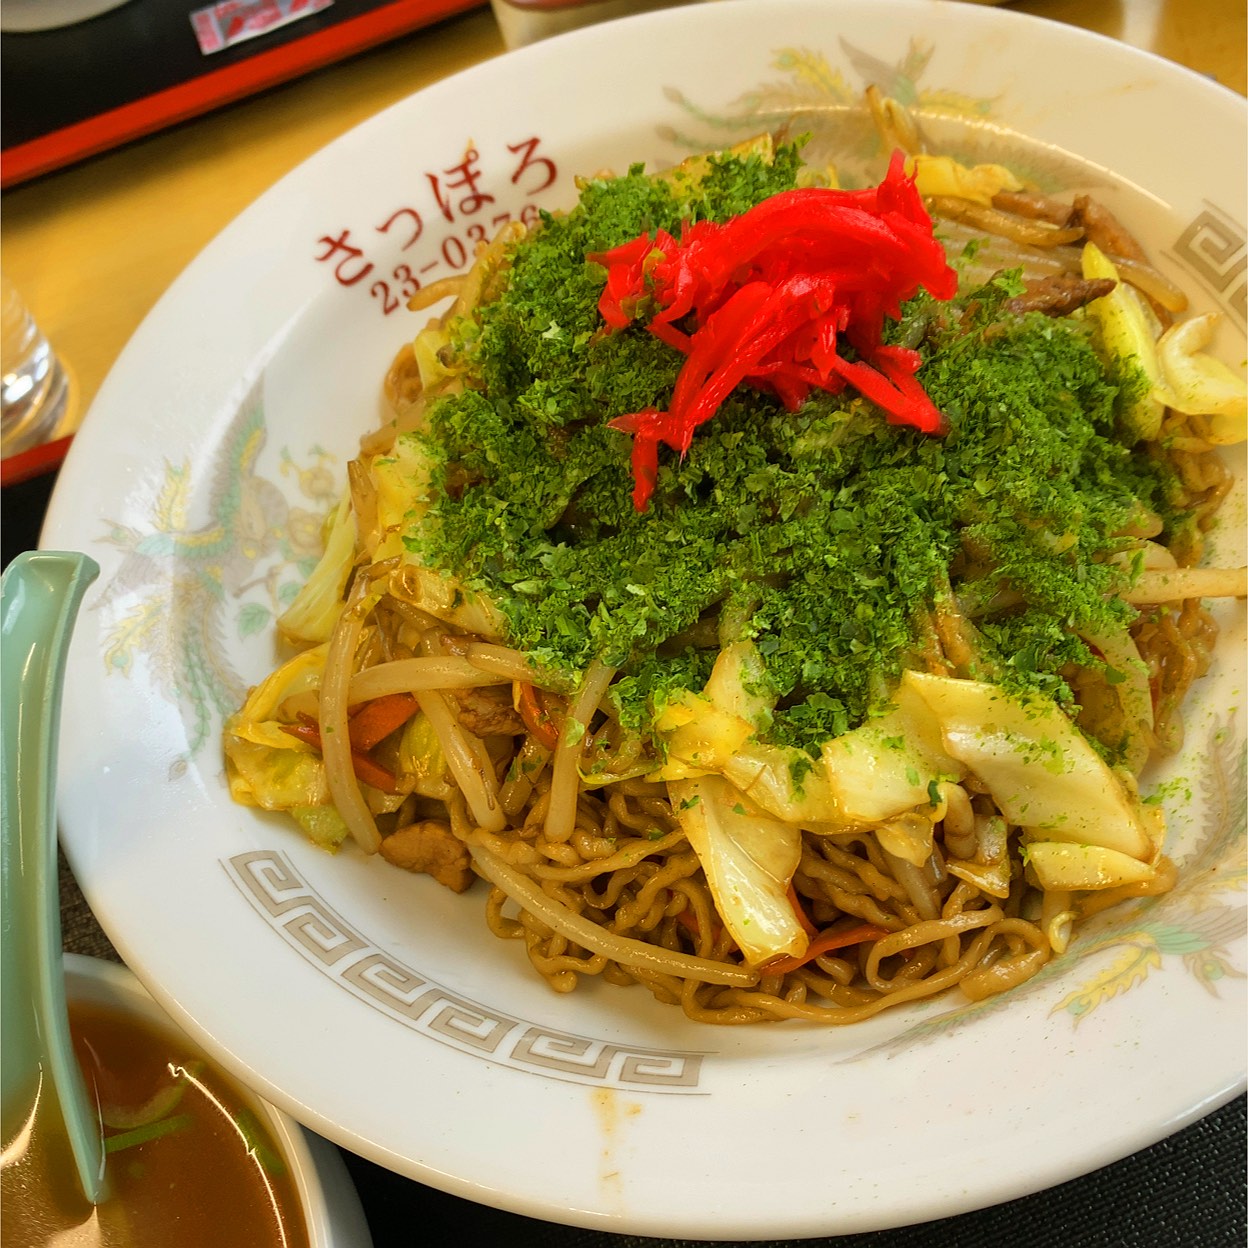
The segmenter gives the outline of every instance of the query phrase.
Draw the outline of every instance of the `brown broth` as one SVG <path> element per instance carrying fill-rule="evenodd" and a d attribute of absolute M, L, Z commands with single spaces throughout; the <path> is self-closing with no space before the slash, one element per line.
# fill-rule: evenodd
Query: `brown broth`
<path fill-rule="evenodd" d="M 0 1236 L 5 1248 L 43 1248 L 54 1241 L 57 1248 L 218 1248 L 223 1242 L 239 1248 L 308 1248 L 308 1236 L 293 1177 L 276 1143 L 237 1086 L 172 1032 L 99 1005 L 70 1001 L 69 1011 L 75 1049 L 89 1089 L 95 1089 L 105 1123 L 107 1199 L 93 1211 L 78 1191 L 57 1105 L 45 1085 L 26 1147 L 9 1162 L 13 1142 L 5 1140 L 6 1163 L 0 1175 Z"/>

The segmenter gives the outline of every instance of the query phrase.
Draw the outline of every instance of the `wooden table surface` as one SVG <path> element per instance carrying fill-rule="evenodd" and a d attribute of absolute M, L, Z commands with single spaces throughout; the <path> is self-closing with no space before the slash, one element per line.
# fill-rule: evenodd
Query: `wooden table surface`
<path fill-rule="evenodd" d="M 66 362 L 75 390 L 68 427 L 74 428 L 134 329 L 175 277 L 213 237 L 262 192 L 301 161 L 362 120 L 420 88 L 506 51 L 490 9 L 481 8 L 192 122 L 5 192 L 0 202 L 0 261 Z M 1094 30 L 1167 57 L 1245 93 L 1245 0 L 1019 0 L 1008 7 Z"/>

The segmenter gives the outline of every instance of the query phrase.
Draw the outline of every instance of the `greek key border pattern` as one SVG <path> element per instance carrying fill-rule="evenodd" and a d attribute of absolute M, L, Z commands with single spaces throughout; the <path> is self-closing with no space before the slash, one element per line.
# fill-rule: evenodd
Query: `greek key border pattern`
<path fill-rule="evenodd" d="M 359 1000 L 422 1035 L 458 1051 L 526 1074 L 637 1093 L 708 1095 L 699 1085 L 706 1052 L 633 1048 L 560 1031 L 500 1013 L 449 990 L 380 949 L 337 913 L 299 874 L 287 856 L 275 850 L 255 850 L 221 860 L 228 877 L 259 916 L 308 962 Z"/>
<path fill-rule="evenodd" d="M 1233 321 L 1243 330 L 1248 319 L 1248 248 L 1244 228 L 1216 206 L 1206 201 L 1205 207 L 1182 231 L 1171 249 L 1171 255 L 1178 261 L 1217 298 Z"/>

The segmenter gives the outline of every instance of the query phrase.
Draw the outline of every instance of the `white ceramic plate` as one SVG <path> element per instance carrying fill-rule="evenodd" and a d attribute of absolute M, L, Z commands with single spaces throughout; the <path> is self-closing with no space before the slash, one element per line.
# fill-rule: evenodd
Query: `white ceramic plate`
<path fill-rule="evenodd" d="M 639 1234 L 723 1238 L 845 1233 L 939 1217 L 1037 1190 L 1126 1155 L 1206 1113 L 1242 1088 L 1246 956 L 1241 892 L 1244 837 L 1242 608 L 1225 614 L 1226 641 L 1189 717 L 1189 750 L 1165 773 L 1180 886 L 1160 904 L 1113 913 L 1021 992 L 972 1008 L 951 999 L 850 1029 L 695 1027 L 642 992 L 605 988 L 556 997 L 521 964 L 522 953 L 486 934 L 479 903 L 350 851 L 330 858 L 284 824 L 230 804 L 217 742 L 221 718 L 276 661 L 268 625 L 314 553 L 316 529 L 360 433 L 378 417 L 380 375 L 417 320 L 397 307 L 414 284 L 459 270 L 472 244 L 504 216 L 572 202 L 574 175 L 724 144 L 805 109 L 799 128 L 845 122 L 868 80 L 920 107 L 943 140 L 980 156 L 1009 153 L 1041 182 L 1089 184 L 1128 217 L 1198 305 L 1223 311 L 1222 354 L 1243 359 L 1245 103 L 1207 80 L 1105 40 L 993 8 L 901 0 L 748 2 L 689 7 L 585 30 L 508 55 L 403 101 L 342 138 L 273 187 L 203 252 L 145 321 L 103 388 L 60 477 L 43 544 L 88 550 L 104 570 L 80 620 L 67 679 L 60 795 L 66 847 L 92 907 L 127 960 L 180 1023 L 240 1077 L 317 1131 L 376 1161 L 453 1193 L 546 1219 Z M 1243 488 L 1218 539 L 1221 558 L 1242 560 Z"/>

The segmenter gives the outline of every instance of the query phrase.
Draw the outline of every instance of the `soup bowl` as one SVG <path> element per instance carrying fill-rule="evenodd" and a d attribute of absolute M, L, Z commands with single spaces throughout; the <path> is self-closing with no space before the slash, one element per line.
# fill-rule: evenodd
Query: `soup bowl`
<path fill-rule="evenodd" d="M 134 1243 L 194 1244 L 229 1227 L 232 1242 L 264 1248 L 371 1248 L 371 1237 L 357 1193 L 337 1148 L 224 1074 L 181 1032 L 127 967 L 101 959 L 67 953 L 64 957 L 66 996 L 77 1057 L 101 1110 L 106 1148 L 105 1197 L 93 1214 L 88 1206 L 74 1210 L 75 1193 L 53 1190 L 68 1168 L 57 1165 L 53 1151 L 40 1152 L 38 1118 L 32 1132 L 27 1176 L 6 1174 L 5 1243 L 39 1242 L 40 1226 L 77 1227 L 74 1243 L 87 1242 L 106 1248 Z"/>

